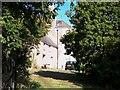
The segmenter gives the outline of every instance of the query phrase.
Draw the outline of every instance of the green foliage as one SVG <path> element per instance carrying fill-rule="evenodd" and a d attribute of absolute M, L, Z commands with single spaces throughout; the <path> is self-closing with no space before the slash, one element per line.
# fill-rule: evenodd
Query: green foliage
<path fill-rule="evenodd" d="M 73 5 L 73 3 L 71 3 L 71 7 L 70 11 L 67 11 L 67 16 L 70 17 L 70 21 L 74 26 L 75 30 L 73 31 L 68 32 L 62 39 L 61 41 L 65 44 L 65 46 L 67 54 L 71 54 L 69 53 L 73 52 L 73 54 L 72 56 L 74 56 L 80 65 L 81 68 L 85 70 L 86 74 L 90 74 L 94 76 L 92 77 L 96 77 L 96 79 L 104 85 L 104 84 L 115 88 L 120 88 L 118 82 L 120 82 L 120 70 L 119 66 L 120 58 L 120 54 L 119 50 L 120 46 L 120 25 L 119 27 L 120 21 L 120 17 L 119 19 L 120 13 L 120 9 L 119 5 L 120 3 L 110 2 L 95 2 L 97 3 L 89 2 L 78 2 L 76 6 Z"/>
<path fill-rule="evenodd" d="M 20 90 L 20 88 L 23 89 L 27 90 L 28 88 L 28 90 L 31 89 L 38 89 L 42 88 L 40 84 L 38 82 L 34 81 L 29 81 L 25 84 L 20 84 L 17 86 Z"/>
<path fill-rule="evenodd" d="M 49 5 L 53 5 L 52 4 L 51 2 L 38 2 L 40 3 L 32 2 L 14 2 L 10 3 L 2 3 L 2 17 L 3 21 L 1 22 L 0 23 L 2 27 L 2 40 L 1 40 L 3 44 L 2 47 L 2 59 L 3 65 L 4 67 L 5 65 L 5 63 L 9 61 L 13 61 L 15 62 L 15 66 L 14 70 L 16 74 L 15 80 L 16 79 L 21 77 L 28 78 L 29 75 L 28 70 L 27 70 L 31 63 L 29 59 L 30 47 L 33 46 L 38 45 L 40 41 L 40 38 L 46 35 L 50 26 L 51 24 L 51 22 L 57 14 L 55 10 L 58 9 L 59 6 L 62 5 L 62 3 L 58 3 L 57 1 L 56 5 L 59 5 L 53 11 L 49 11 Z M 8 70 L 3 67 L 3 69 L 6 73 L 7 71 Z M 16 83 L 19 83 L 19 80 L 16 80 Z M 3 74 L 3 79 L 4 77 L 4 72 Z M 13 67 L 14 65 L 14 64 L 12 65 Z M 48 25 L 49 23 L 50 25 Z"/>

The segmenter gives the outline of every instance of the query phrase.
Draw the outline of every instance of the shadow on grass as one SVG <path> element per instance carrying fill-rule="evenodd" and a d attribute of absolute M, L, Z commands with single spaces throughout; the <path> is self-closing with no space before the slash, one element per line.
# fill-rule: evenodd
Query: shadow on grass
<path fill-rule="evenodd" d="M 92 88 L 92 90 L 96 90 L 97 87 L 97 90 L 99 89 L 99 88 L 95 81 L 93 80 L 91 80 L 91 78 L 83 74 L 79 73 L 80 74 L 70 73 L 59 72 L 49 71 L 37 71 L 39 72 L 35 72 L 34 74 L 39 75 L 43 77 L 47 77 L 52 78 L 58 80 L 66 80 L 75 84 L 75 85 L 82 86 L 84 90 L 88 90 L 88 89 Z"/>

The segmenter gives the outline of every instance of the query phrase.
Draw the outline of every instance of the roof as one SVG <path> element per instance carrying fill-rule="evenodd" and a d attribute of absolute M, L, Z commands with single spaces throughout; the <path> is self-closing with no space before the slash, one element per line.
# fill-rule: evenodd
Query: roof
<path fill-rule="evenodd" d="M 73 27 L 69 25 L 65 22 L 62 20 L 56 20 L 56 27 L 54 28 L 62 28 L 60 27 L 69 28 L 73 28 Z"/>
<path fill-rule="evenodd" d="M 73 27 L 69 25 L 62 20 L 56 20 L 56 24 L 55 28 L 67 28 L 72 29 Z M 58 46 L 47 36 L 43 36 L 45 37 L 41 38 L 41 42 L 42 42 L 48 45 L 53 47 L 58 48 Z"/>
<path fill-rule="evenodd" d="M 42 42 L 48 45 L 53 47 L 58 48 L 58 46 L 47 36 L 43 36 L 45 37 L 41 38 L 41 42 Z"/>

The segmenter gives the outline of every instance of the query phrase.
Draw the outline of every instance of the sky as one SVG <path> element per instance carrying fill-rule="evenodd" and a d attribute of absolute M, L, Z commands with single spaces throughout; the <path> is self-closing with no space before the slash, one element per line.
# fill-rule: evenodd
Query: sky
<path fill-rule="evenodd" d="M 62 6 L 60 6 L 60 10 L 58 10 L 57 20 L 61 20 L 61 19 L 67 23 L 68 24 L 72 26 L 73 26 L 69 21 L 70 17 L 69 19 L 65 13 L 66 13 L 66 10 L 70 10 L 70 2 L 64 2 L 66 3 Z"/>

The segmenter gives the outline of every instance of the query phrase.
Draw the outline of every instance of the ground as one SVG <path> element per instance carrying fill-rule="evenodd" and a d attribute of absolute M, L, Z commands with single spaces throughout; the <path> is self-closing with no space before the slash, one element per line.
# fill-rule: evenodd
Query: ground
<path fill-rule="evenodd" d="M 39 69 L 41 70 L 35 69 L 31 69 L 30 72 L 31 73 L 30 78 L 35 81 L 38 82 L 40 83 L 38 84 L 40 84 L 42 88 L 94 88 L 92 87 L 96 88 L 100 88 L 98 87 L 97 86 L 92 84 L 92 82 L 91 84 L 87 78 L 86 80 L 83 76 L 80 75 L 79 75 L 81 78 L 78 77 L 76 75 L 74 71 L 67 70 L 47 69 Z M 82 76 L 84 78 L 82 80 Z"/>

